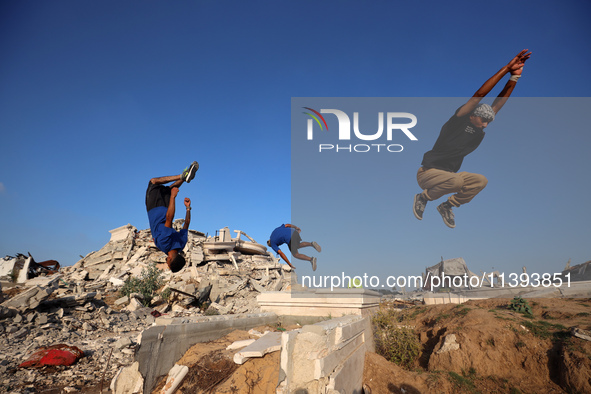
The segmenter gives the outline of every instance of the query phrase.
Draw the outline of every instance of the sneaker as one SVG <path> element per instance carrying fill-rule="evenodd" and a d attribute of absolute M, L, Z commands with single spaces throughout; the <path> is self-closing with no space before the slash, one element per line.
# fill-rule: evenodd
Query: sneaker
<path fill-rule="evenodd" d="M 181 177 L 182 180 L 188 183 L 193 179 L 194 179 L 196 173 L 199 168 L 199 166 L 198 162 L 194 161 L 191 165 L 182 172 Z"/>
<path fill-rule="evenodd" d="M 311 261 L 312 269 L 314 271 L 316 271 L 317 267 L 317 259 L 314 257 L 313 256 Z"/>
<path fill-rule="evenodd" d="M 413 205 L 413 212 L 415 216 L 418 220 L 422 220 L 424 211 L 427 203 L 429 201 L 421 194 L 417 194 L 414 196 Z"/>
<path fill-rule="evenodd" d="M 437 208 L 438 211 L 441 215 L 445 224 L 449 227 L 451 228 L 455 228 L 455 225 L 454 214 L 452 210 L 452 204 L 451 204 L 447 201 L 439 205 Z"/>
<path fill-rule="evenodd" d="M 311 243 L 314 248 L 317 252 L 321 252 L 321 248 L 320 245 L 317 244 L 319 243 L 313 242 Z"/>

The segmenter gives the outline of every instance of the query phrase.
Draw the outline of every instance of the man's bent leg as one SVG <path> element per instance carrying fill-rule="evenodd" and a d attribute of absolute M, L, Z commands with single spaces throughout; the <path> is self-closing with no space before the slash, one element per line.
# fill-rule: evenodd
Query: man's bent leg
<path fill-rule="evenodd" d="M 461 172 L 456 175 L 459 175 L 463 181 L 463 185 L 459 191 L 455 194 L 449 197 L 448 201 L 449 200 L 451 204 L 457 207 L 461 205 L 469 202 L 481 191 L 485 188 L 488 182 L 487 178 L 481 174 L 477 174 L 465 172 Z"/>
<path fill-rule="evenodd" d="M 168 176 L 152 178 L 150 181 L 153 184 L 157 185 L 166 184 L 172 182 L 178 183 L 180 181 L 179 185 L 182 184 L 181 177 L 181 175 L 177 175 L 173 176 Z M 173 186 L 170 187 L 174 187 L 174 184 Z"/>
<path fill-rule="evenodd" d="M 422 166 L 417 173 L 417 181 L 419 185 L 424 191 L 420 194 L 430 201 L 436 200 L 447 194 L 460 192 L 464 184 L 464 180 L 459 174 L 447 171 L 432 168 L 425 170 Z"/>

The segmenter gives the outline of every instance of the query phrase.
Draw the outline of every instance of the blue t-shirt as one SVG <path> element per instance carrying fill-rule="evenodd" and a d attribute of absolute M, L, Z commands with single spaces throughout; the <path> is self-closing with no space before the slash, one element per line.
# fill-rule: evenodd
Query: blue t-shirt
<path fill-rule="evenodd" d="M 176 249 L 182 250 L 185 246 L 188 238 L 188 229 L 183 229 L 178 232 L 171 228 L 165 226 L 167 207 L 160 206 L 152 209 L 148 212 L 150 227 L 153 238 L 156 245 L 162 252 L 167 253 L 171 250 Z"/>
<path fill-rule="evenodd" d="M 279 245 L 284 244 L 288 244 L 291 240 L 292 235 L 295 229 L 291 227 L 289 228 L 282 224 L 281 226 L 275 229 L 272 233 L 270 237 L 271 248 L 277 253 L 279 252 Z"/>

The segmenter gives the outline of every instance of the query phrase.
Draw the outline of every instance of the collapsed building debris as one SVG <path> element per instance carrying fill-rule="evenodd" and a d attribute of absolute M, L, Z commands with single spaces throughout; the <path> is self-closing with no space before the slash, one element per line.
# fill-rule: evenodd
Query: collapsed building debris
<path fill-rule="evenodd" d="M 110 231 L 111 239 L 100 250 L 89 253 L 72 266 L 59 268 L 59 264 L 38 267 L 31 256 L 18 255 L 0 260 L 0 275 L 5 293 L 0 309 L 0 345 L 3 350 L 0 359 L 0 390 L 11 387 L 25 392 L 36 387 L 76 386 L 94 384 L 102 379 L 107 383 L 120 367 L 132 364 L 139 334 L 155 322 L 155 318 L 163 314 L 171 319 L 199 315 L 252 313 L 260 310 L 255 297 L 261 292 L 287 290 L 295 280 L 295 273 L 242 231 L 236 231 L 237 238 L 229 238 L 228 227 L 220 230 L 218 235 L 210 237 L 196 230 L 189 230 L 187 246 L 183 250 L 187 264 L 182 270 L 174 274 L 167 270 L 161 273 L 165 285 L 147 306 L 139 293 L 123 297 L 118 293 L 128 278 L 138 277 L 154 263 L 164 263 L 166 256 L 155 247 L 149 230 L 138 230 L 129 224 Z M 40 369 L 26 370 L 17 367 L 39 347 L 47 347 L 56 344 L 67 344 L 82 349 L 84 356 L 61 374 L 44 374 Z M 177 228 L 182 227 L 184 221 L 178 220 L 173 224 Z M 215 247 L 217 243 L 227 243 L 223 249 Z"/>
<path fill-rule="evenodd" d="M 23 283 L 30 279 L 43 275 L 51 275 L 59 271 L 61 265 L 55 260 L 48 260 L 37 263 L 33 258 L 29 252 L 28 257 L 19 253 L 15 257 L 7 256 L 0 260 L 0 281 L 9 282 Z"/>

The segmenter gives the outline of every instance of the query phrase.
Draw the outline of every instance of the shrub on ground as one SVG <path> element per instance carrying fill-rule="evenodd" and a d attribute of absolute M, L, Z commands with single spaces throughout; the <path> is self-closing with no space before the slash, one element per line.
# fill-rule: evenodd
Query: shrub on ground
<path fill-rule="evenodd" d="M 403 319 L 399 313 L 389 308 L 383 308 L 373 316 L 372 321 L 374 331 L 376 352 L 395 364 L 405 368 L 410 368 L 419 355 L 420 351 L 420 343 L 418 337 L 412 328 L 400 324 Z"/>
<path fill-rule="evenodd" d="M 137 293 L 141 294 L 143 298 L 142 302 L 144 306 L 149 306 L 152 299 L 155 295 L 155 292 L 163 285 L 163 281 L 161 277 L 161 270 L 157 268 L 155 264 L 151 264 L 148 268 L 143 269 L 139 277 L 129 277 L 120 290 L 120 294 L 124 296 L 128 296 L 133 293 Z"/>

